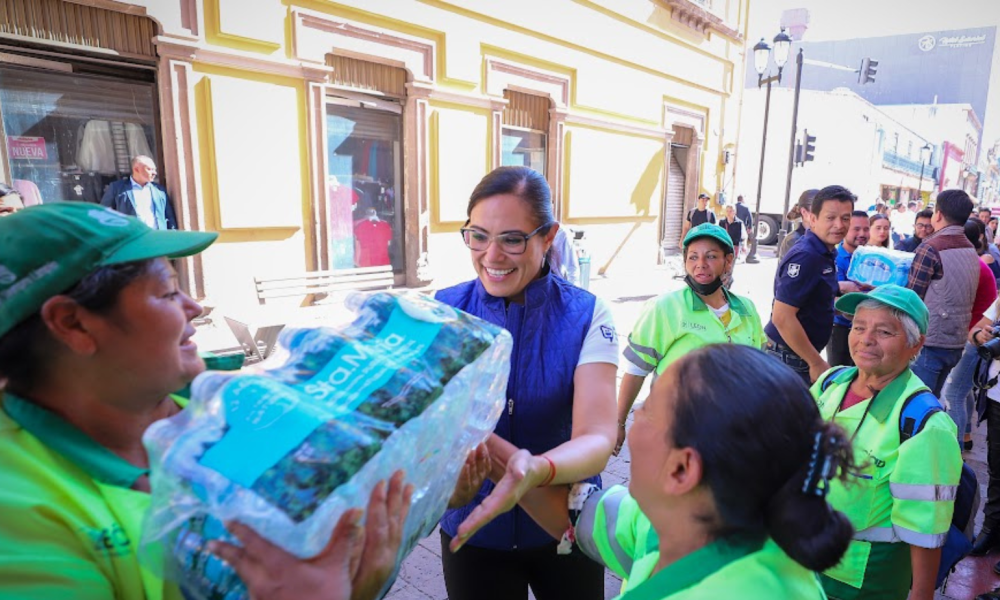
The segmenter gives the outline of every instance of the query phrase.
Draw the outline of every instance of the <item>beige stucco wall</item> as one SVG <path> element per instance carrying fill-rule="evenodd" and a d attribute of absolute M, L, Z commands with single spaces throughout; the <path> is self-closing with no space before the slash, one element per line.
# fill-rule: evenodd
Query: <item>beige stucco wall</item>
<path fill-rule="evenodd" d="M 92 0 L 91 4 L 146 13 L 162 27 L 158 41 L 166 181 L 188 228 L 220 231 L 220 241 L 185 273 L 188 285 L 219 303 L 254 303 L 252 278 L 318 269 L 316 209 L 324 190 L 323 99 L 330 79 L 324 56 L 332 53 L 406 68 L 410 87 L 403 112 L 409 272 L 408 279 L 447 282 L 471 276 L 468 256 L 456 232 L 464 220 L 467 197 L 478 180 L 499 162 L 499 125 L 505 87 L 551 97 L 553 126 L 549 130 L 550 178 L 565 223 L 586 229 L 595 271 L 633 268 L 657 261 L 669 146 L 674 125 L 695 129 L 686 193 L 692 203 L 697 191 L 721 192 L 736 165 L 723 166 L 721 152 L 737 143 L 745 31 L 749 0 L 711 0 L 722 26 L 699 31 L 672 18 L 671 0 L 505 0 L 339 0 L 137 0 L 130 2 Z"/>

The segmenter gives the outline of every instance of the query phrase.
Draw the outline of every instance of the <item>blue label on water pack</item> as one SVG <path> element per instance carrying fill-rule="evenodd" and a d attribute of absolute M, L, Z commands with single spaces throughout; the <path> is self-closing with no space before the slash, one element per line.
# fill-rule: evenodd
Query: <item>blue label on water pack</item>
<path fill-rule="evenodd" d="M 203 465 L 219 472 L 235 483 L 250 488 L 261 474 L 299 445 L 320 425 L 333 418 L 333 414 L 298 391 L 261 376 L 237 377 L 223 389 L 222 398 L 228 429 L 222 438 L 205 452 L 199 461 Z"/>
<path fill-rule="evenodd" d="M 346 344 L 314 378 L 304 384 L 289 387 L 265 376 L 238 376 L 223 388 L 222 399 L 228 429 L 221 439 L 206 451 L 198 462 L 220 473 L 235 483 L 248 488 L 267 470 L 295 449 L 322 424 L 355 409 L 405 365 L 425 352 L 442 328 L 441 324 L 416 320 L 396 307 L 383 327 L 373 338 Z"/>
<path fill-rule="evenodd" d="M 396 307 L 381 331 L 372 339 L 350 343 L 337 353 L 332 360 L 307 383 L 295 386 L 336 413 L 341 414 L 352 411 L 374 391 L 385 384 L 402 367 L 425 352 L 440 331 L 443 325 L 415 319 Z"/>

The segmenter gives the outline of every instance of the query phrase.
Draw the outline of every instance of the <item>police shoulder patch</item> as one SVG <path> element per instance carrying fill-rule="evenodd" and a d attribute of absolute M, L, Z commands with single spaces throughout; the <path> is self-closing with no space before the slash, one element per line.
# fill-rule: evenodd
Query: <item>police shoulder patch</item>
<path fill-rule="evenodd" d="M 788 276 L 792 278 L 796 278 L 800 274 L 801 268 L 800 264 L 796 263 L 789 263 L 787 266 L 787 272 Z"/>

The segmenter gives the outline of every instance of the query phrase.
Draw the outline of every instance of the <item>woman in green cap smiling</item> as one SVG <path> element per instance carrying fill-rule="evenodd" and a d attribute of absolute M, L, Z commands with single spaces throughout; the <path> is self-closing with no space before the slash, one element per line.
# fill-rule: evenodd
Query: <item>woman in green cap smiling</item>
<path fill-rule="evenodd" d="M 823 418 L 841 426 L 851 435 L 856 461 L 862 467 L 845 482 L 832 481 L 828 498 L 833 507 L 845 513 L 856 530 L 844 560 L 823 574 L 823 585 L 830 599 L 838 600 L 933 600 L 942 549 L 950 527 L 962 465 L 955 424 L 909 366 L 921 349 L 928 326 L 928 308 L 913 290 L 889 283 L 867 293 L 848 293 L 836 301 L 836 309 L 853 317 L 849 338 L 849 350 L 856 367 L 837 367 L 823 374 L 811 388 Z"/>
<path fill-rule="evenodd" d="M 684 288 L 660 296 L 647 302 L 629 336 L 624 355 L 626 359 L 618 396 L 618 433 L 615 454 L 621 450 L 626 436 L 626 420 L 646 376 L 652 373 L 658 376 L 674 361 L 695 349 L 714 343 L 733 343 L 762 348 L 765 341 L 762 323 L 756 308 L 750 299 L 736 295 L 723 287 L 723 277 L 732 271 L 735 258 L 733 243 L 728 233 L 718 225 L 706 223 L 690 229 L 683 239 L 683 252 L 686 274 Z"/>
<path fill-rule="evenodd" d="M 194 341 L 192 321 L 203 309 L 179 287 L 176 273 L 167 258 L 190 256 L 208 247 L 218 235 L 214 233 L 152 230 L 138 220 L 88 203 L 56 203 L 30 207 L 0 220 L 0 381 L 7 380 L 0 399 L 0 578 L 0 597 L 37 600 L 126 598 L 154 600 L 180 598 L 180 590 L 141 567 L 137 555 L 141 520 L 149 502 L 148 457 L 141 438 L 148 425 L 182 410 L 170 393 L 183 388 L 205 368 Z M 258 556 L 264 543 L 243 527 L 235 530 L 247 544 L 246 552 L 225 548 L 257 597 L 279 598 L 256 593 L 277 581 L 291 582 L 298 596 L 310 592 L 311 572 L 348 574 L 326 598 L 348 598 L 353 588 L 378 590 L 393 565 L 399 542 L 373 531 L 362 543 L 355 512 L 348 513 L 328 551 L 313 561 L 296 561 L 279 552 L 266 552 L 283 571 L 264 579 L 243 554 Z M 406 518 L 403 486 L 398 477 L 373 500 L 383 525 Z M 368 558 L 359 570 L 349 570 L 350 555 L 362 544 Z M 380 519 L 368 519 L 366 530 Z M 381 531 L 400 530 L 387 525 Z"/>

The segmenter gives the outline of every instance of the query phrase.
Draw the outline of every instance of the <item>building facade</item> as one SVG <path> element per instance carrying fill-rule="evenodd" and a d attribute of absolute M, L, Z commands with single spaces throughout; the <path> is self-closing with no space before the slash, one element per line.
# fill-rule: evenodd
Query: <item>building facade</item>
<path fill-rule="evenodd" d="M 543 173 L 552 187 L 557 217 L 565 224 L 586 229 L 595 269 L 624 269 L 657 261 L 661 244 L 676 246 L 685 212 L 699 192 L 719 193 L 733 180 L 738 130 L 749 0 L 664 0 L 593 2 L 346 0 L 336 2 L 308 0 L 0 0 L 0 115 L 3 121 L 2 176 L 37 201 L 95 201 L 110 181 L 128 175 L 128 157 L 147 153 L 155 158 L 183 229 L 219 231 L 219 241 L 201 256 L 182 262 L 184 287 L 216 303 L 256 303 L 254 280 L 318 271 L 346 272 L 362 269 L 390 272 L 399 286 L 442 285 L 473 276 L 458 230 L 465 223 L 467 197 L 483 174 L 502 164 L 528 165 Z"/>
<path fill-rule="evenodd" d="M 892 105 L 880 107 L 887 113 L 908 124 L 923 135 L 942 148 L 942 154 L 936 164 L 940 169 L 937 191 L 952 188 L 962 189 L 975 198 L 978 194 L 979 164 L 980 152 L 979 143 L 983 129 L 981 121 L 972 105 L 968 104 L 932 104 L 928 105 Z"/>
<path fill-rule="evenodd" d="M 925 136 L 909 124 L 865 100 L 851 90 L 844 88 L 828 92 L 802 90 L 799 104 L 798 127 L 800 136 L 804 131 L 815 138 L 815 159 L 793 168 L 790 199 L 793 204 L 802 191 L 834 184 L 843 185 L 857 195 L 859 208 L 866 208 L 880 199 L 890 202 L 928 201 L 938 186 L 935 176 L 947 147 L 941 142 Z M 785 211 L 784 200 L 789 156 L 794 95 L 792 90 L 775 88 L 772 92 L 760 210 L 764 244 L 773 242 Z M 765 91 L 747 90 L 744 99 L 744 117 L 739 146 L 744 154 L 735 187 L 747 198 L 753 210 L 758 187 L 762 122 L 750 117 L 764 112 Z"/>

